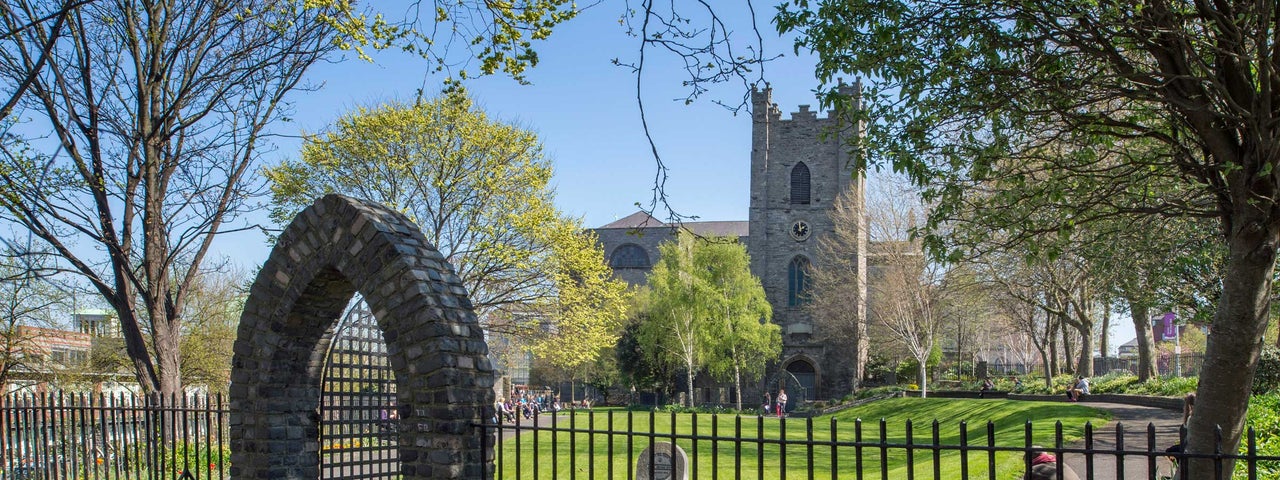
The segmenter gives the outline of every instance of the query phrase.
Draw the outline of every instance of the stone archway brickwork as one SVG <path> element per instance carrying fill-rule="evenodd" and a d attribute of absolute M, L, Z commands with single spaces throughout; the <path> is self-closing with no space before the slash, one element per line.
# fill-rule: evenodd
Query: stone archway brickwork
<path fill-rule="evenodd" d="M 254 282 L 242 316 L 234 349 L 230 395 L 231 419 L 232 479 L 319 479 L 319 407 L 324 359 L 337 320 L 355 293 L 360 293 L 377 319 L 387 345 L 389 360 L 395 373 L 400 423 L 399 456 L 404 479 L 492 478 L 492 447 L 483 443 L 477 424 L 492 416 L 494 374 L 481 329 L 461 282 L 445 259 L 406 217 L 375 203 L 329 194 L 305 210 L 285 229 Z"/>

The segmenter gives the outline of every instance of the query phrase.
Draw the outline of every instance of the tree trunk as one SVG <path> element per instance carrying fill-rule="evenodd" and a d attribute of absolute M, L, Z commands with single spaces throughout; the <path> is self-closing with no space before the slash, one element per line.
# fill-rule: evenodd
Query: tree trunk
<path fill-rule="evenodd" d="M 919 363 L 919 377 L 921 393 L 921 398 L 927 398 L 928 387 L 927 386 L 927 367 L 926 363 L 928 359 L 928 354 L 923 358 L 917 359 Z"/>
<path fill-rule="evenodd" d="M 1071 361 L 1072 358 L 1075 358 L 1075 351 L 1071 342 L 1071 338 L 1070 329 L 1066 327 L 1066 322 L 1060 321 L 1062 327 L 1059 331 L 1063 349 L 1062 364 L 1064 372 L 1074 374 L 1075 367 Z"/>
<path fill-rule="evenodd" d="M 1050 380 L 1061 372 L 1058 360 L 1059 359 L 1058 350 L 1058 337 L 1057 333 L 1058 327 L 1056 324 L 1051 324 L 1049 332 L 1047 336 L 1049 343 L 1049 369 L 1050 373 L 1049 378 Z M 1052 321 L 1052 316 L 1048 316 L 1047 321 Z"/>
<path fill-rule="evenodd" d="M 1077 375 L 1088 377 L 1094 375 L 1093 362 L 1093 340 L 1092 323 L 1083 324 L 1077 329 L 1081 337 L 1081 341 L 1078 361 L 1076 371 Z"/>
<path fill-rule="evenodd" d="M 1214 452 L 1215 426 L 1222 426 L 1222 452 L 1236 452 L 1241 438 L 1252 384 L 1268 320 L 1272 279 L 1276 258 L 1276 245 L 1280 238 L 1277 222 L 1271 221 L 1269 211 L 1256 209 L 1243 199 L 1232 216 L 1227 240 L 1228 254 L 1222 293 L 1207 342 L 1205 358 L 1197 391 L 1197 404 L 1189 423 L 1189 453 L 1205 454 Z M 1190 478 L 1214 478 L 1213 461 L 1206 459 L 1191 459 L 1190 464 Z M 1233 467 L 1233 459 L 1223 460 L 1225 474 L 1229 476 Z"/>
<path fill-rule="evenodd" d="M 1099 339 L 1099 346 L 1100 356 L 1105 359 L 1108 358 L 1109 347 L 1110 345 L 1109 339 L 1110 337 L 1111 317 L 1110 301 L 1104 301 L 1103 313 L 1102 318 L 1101 335 Z"/>
<path fill-rule="evenodd" d="M 687 397 L 687 406 L 691 408 L 694 406 L 694 398 L 693 400 L 694 392 L 694 374 L 693 363 L 691 360 L 686 362 L 686 367 L 687 371 L 686 375 Z"/>
<path fill-rule="evenodd" d="M 736 409 L 740 412 L 743 407 L 742 403 L 741 384 L 741 374 L 739 365 L 735 361 L 734 370 L 734 377 L 735 399 Z"/>
<path fill-rule="evenodd" d="M 1042 360 L 1042 365 L 1045 375 L 1045 385 L 1052 391 L 1052 385 L 1053 373 L 1051 369 L 1051 354 L 1043 347 L 1038 345 L 1037 350 L 1039 353 Z"/>
<path fill-rule="evenodd" d="M 1156 366 L 1154 360 L 1154 340 L 1152 330 L 1149 322 L 1150 312 L 1146 305 L 1127 298 L 1137 339 L 1138 355 L 1138 376 L 1139 382 L 1146 382 L 1156 376 Z"/>

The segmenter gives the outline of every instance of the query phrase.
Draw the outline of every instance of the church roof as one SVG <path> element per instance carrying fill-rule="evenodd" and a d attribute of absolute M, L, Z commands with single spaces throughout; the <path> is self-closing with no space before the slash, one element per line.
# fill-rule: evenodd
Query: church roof
<path fill-rule="evenodd" d="M 682 222 L 680 225 L 697 235 L 708 236 L 723 236 L 744 237 L 748 236 L 748 221 L 703 221 L 701 222 Z M 605 225 L 598 229 L 627 229 L 650 228 L 670 228 L 674 225 L 660 221 L 642 210 Z"/>
<path fill-rule="evenodd" d="M 643 211 L 638 211 L 632 214 L 598 228 L 609 229 L 624 228 L 628 229 L 643 228 L 651 228 L 666 227 L 668 225 L 655 218 Z"/>
<path fill-rule="evenodd" d="M 705 236 L 719 236 L 746 237 L 748 234 L 748 221 L 707 221 L 705 222 L 684 222 L 682 225 L 695 234 Z"/>

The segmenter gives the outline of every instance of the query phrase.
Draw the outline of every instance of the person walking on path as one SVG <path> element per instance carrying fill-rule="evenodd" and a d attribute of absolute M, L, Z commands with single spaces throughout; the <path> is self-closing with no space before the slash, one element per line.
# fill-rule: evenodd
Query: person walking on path
<path fill-rule="evenodd" d="M 778 394 L 776 398 L 777 408 L 777 414 L 778 418 L 784 417 L 785 413 L 785 409 L 787 402 L 788 398 L 785 389 L 780 389 Z"/>
<path fill-rule="evenodd" d="M 769 392 L 766 390 L 763 395 L 763 401 L 762 406 L 764 415 L 769 415 L 772 405 L 772 399 Z"/>

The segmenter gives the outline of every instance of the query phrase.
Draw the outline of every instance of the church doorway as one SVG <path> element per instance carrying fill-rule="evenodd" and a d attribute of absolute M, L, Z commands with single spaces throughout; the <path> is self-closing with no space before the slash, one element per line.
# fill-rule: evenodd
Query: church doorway
<path fill-rule="evenodd" d="M 817 393 L 817 374 L 813 363 L 805 359 L 796 359 L 787 364 L 785 370 L 793 376 L 798 384 L 803 388 L 797 393 L 805 396 L 802 398 L 797 398 L 791 399 L 792 401 L 801 400 L 808 402 L 816 399 Z"/>

